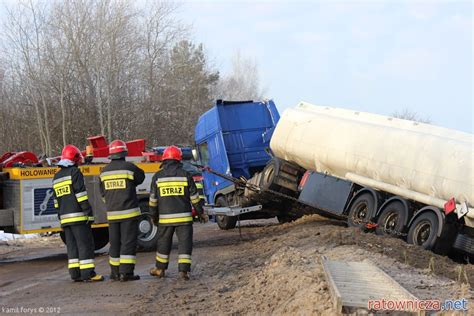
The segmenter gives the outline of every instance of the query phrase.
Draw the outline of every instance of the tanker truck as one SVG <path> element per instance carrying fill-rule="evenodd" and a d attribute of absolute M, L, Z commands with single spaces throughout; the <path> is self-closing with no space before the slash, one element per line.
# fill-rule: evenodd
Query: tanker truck
<path fill-rule="evenodd" d="M 204 191 L 207 197 L 209 214 L 214 215 L 221 229 L 234 228 L 237 220 L 276 217 L 281 221 L 288 221 L 304 214 L 313 213 L 346 221 L 349 226 L 371 230 L 380 235 L 391 235 L 441 254 L 447 254 L 454 250 L 474 256 L 474 143 L 472 134 L 426 124 L 368 113 L 337 108 L 318 106 L 303 102 L 279 115 L 272 101 L 260 102 L 221 102 L 199 118 L 196 128 L 196 143 L 201 160 L 210 163 L 204 174 Z"/>

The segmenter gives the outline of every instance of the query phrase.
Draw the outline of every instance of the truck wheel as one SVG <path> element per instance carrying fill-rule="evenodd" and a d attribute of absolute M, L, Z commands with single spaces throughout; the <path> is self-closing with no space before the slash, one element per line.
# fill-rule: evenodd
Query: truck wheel
<path fill-rule="evenodd" d="M 296 220 L 301 217 L 303 216 L 301 215 L 295 215 L 295 214 L 291 212 L 294 206 L 293 203 L 289 202 L 283 202 L 285 203 L 280 203 L 277 205 L 271 207 L 276 209 L 278 208 L 280 209 L 280 213 L 277 217 L 279 223 L 281 224 L 291 222 Z"/>
<path fill-rule="evenodd" d="M 106 227 L 103 227 L 99 228 L 93 228 L 92 231 L 94 242 L 94 248 L 95 250 L 99 250 L 106 246 L 107 245 L 109 241 L 108 228 Z M 60 235 L 61 239 L 65 245 L 67 245 L 64 232 L 62 231 L 61 230 Z"/>
<path fill-rule="evenodd" d="M 152 251 L 156 250 L 157 243 L 158 237 L 158 227 L 154 224 L 154 220 L 153 216 L 149 212 L 148 200 L 141 200 L 139 204 L 142 214 L 139 218 L 137 244 L 138 249 L 142 251 Z"/>
<path fill-rule="evenodd" d="M 262 177 L 260 182 L 260 186 L 264 189 L 269 189 L 278 191 L 279 187 L 273 183 L 275 179 L 278 175 L 280 170 L 280 163 L 278 159 L 274 158 L 269 161 L 265 167 L 262 172 Z"/>
<path fill-rule="evenodd" d="M 217 215 L 216 217 L 217 223 L 219 228 L 223 230 L 227 230 L 235 228 L 237 220 L 237 216 L 231 216 Z M 216 199 L 215 206 L 220 207 L 228 206 L 228 204 L 224 196 L 221 196 Z"/>
<path fill-rule="evenodd" d="M 417 245 L 423 247 L 424 249 L 431 250 L 433 249 L 437 239 L 437 233 L 439 225 L 437 215 L 431 212 L 425 212 L 415 219 L 409 229 L 407 240 L 408 243 Z"/>
<path fill-rule="evenodd" d="M 375 231 L 377 235 L 392 235 L 396 237 L 399 236 L 395 233 L 399 232 L 400 233 L 404 227 L 405 220 L 406 214 L 405 209 L 402 203 L 398 202 L 393 202 L 388 205 L 382 212 L 379 217 L 377 222 L 377 226 Z"/>
<path fill-rule="evenodd" d="M 107 245 L 109 241 L 109 238 L 108 227 L 102 227 L 100 228 L 93 228 L 92 231 L 94 240 L 95 250 L 97 250 L 101 249 Z"/>
<path fill-rule="evenodd" d="M 363 193 L 352 202 L 348 216 L 348 225 L 351 227 L 358 227 L 360 228 L 366 225 L 374 213 L 375 211 L 375 202 L 373 196 L 369 193 Z"/>

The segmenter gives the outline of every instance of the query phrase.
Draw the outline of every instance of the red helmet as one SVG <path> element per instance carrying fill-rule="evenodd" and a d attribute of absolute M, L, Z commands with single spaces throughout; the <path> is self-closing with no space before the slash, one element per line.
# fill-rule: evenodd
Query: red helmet
<path fill-rule="evenodd" d="M 124 141 L 120 140 L 115 140 L 109 144 L 109 150 L 110 158 L 112 159 L 116 159 L 126 157 L 128 152 L 126 143 Z"/>
<path fill-rule="evenodd" d="M 80 151 L 76 146 L 70 144 L 68 145 L 67 145 L 63 148 L 61 156 L 61 159 L 66 159 L 71 161 L 77 164 L 78 163 L 82 161 L 83 157 Z"/>
<path fill-rule="evenodd" d="M 168 146 L 164 151 L 162 156 L 162 160 L 176 160 L 181 161 L 182 159 L 182 153 L 181 149 L 175 146 Z"/>

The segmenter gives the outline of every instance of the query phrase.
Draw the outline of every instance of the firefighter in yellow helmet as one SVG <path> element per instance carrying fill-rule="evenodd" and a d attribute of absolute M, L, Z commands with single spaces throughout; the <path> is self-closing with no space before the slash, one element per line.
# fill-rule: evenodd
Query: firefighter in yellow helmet
<path fill-rule="evenodd" d="M 75 281 L 103 281 L 103 277 L 95 273 L 94 248 L 94 242 L 91 228 L 89 224 L 94 221 L 92 209 L 89 203 L 83 176 L 77 165 L 82 161 L 82 155 L 78 148 L 72 145 L 66 145 L 62 152 L 61 159 L 58 163 L 60 169 L 55 175 L 53 179 L 53 190 L 55 207 L 58 208 L 58 215 L 60 223 L 65 235 L 68 257 L 68 266 L 71 278 Z"/>
<path fill-rule="evenodd" d="M 182 153 L 180 149 L 174 146 L 170 146 L 164 150 L 162 158 L 162 169 L 155 174 L 152 179 L 149 204 L 152 214 L 158 215 L 158 235 L 156 261 L 156 267 L 150 270 L 151 276 L 164 277 L 165 271 L 168 267 L 173 235 L 175 231 L 178 238 L 178 264 L 179 276 L 185 280 L 189 279 L 188 273 L 190 272 L 193 237 L 193 220 L 191 203 L 194 206 L 198 214 L 204 222 L 208 219 L 203 214 L 202 202 L 192 176 L 184 170 L 181 162 L 182 158 Z"/>

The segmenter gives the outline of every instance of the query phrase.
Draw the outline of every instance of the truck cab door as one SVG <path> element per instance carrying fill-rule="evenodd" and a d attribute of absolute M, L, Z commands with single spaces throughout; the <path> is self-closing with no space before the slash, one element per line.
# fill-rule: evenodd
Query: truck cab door
<path fill-rule="evenodd" d="M 221 133 L 218 133 L 209 138 L 204 142 L 198 145 L 199 154 L 202 164 L 209 167 L 213 170 L 226 174 L 230 174 L 230 168 L 226 150 L 224 145 L 224 141 Z M 203 173 L 203 182 L 205 195 L 209 204 L 214 204 L 214 199 L 217 192 L 225 188 L 233 185 L 231 182 L 209 172 L 204 170 Z"/>

